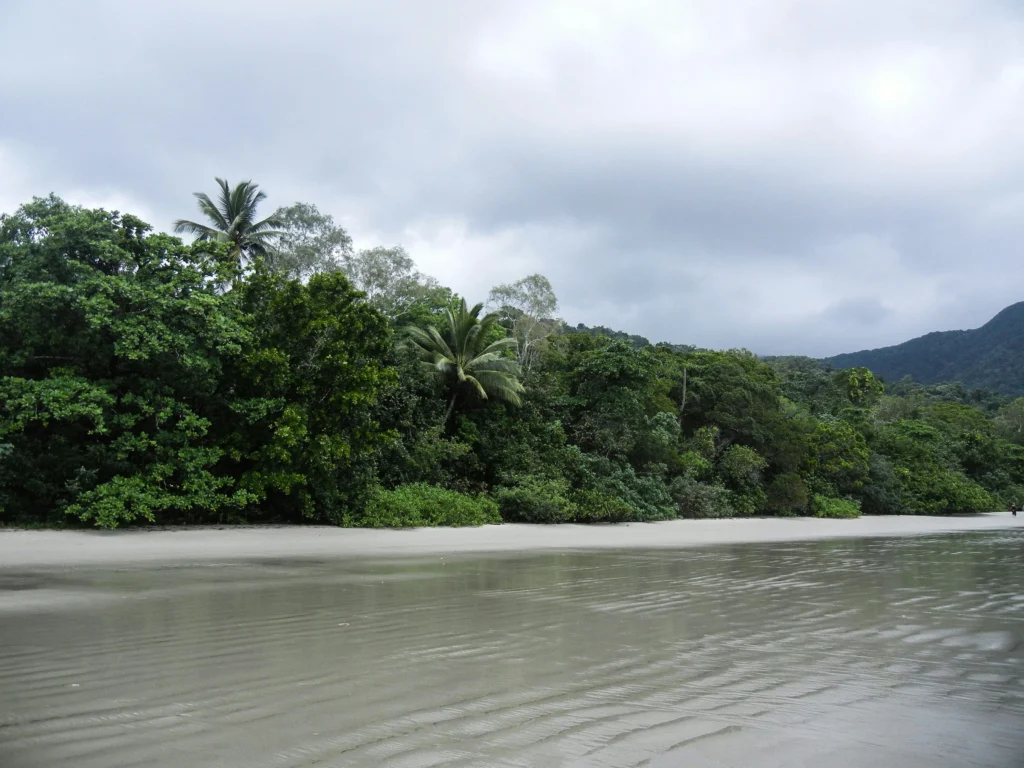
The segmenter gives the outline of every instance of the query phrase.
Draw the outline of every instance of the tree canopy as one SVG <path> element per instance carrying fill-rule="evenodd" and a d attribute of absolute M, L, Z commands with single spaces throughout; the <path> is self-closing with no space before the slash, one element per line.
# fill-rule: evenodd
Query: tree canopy
<path fill-rule="evenodd" d="M 189 245 L 127 214 L 79 208 L 54 197 L 36 199 L 0 219 L 0 522 L 114 526 L 147 523 L 315 521 L 345 525 L 477 524 L 496 521 L 585 522 L 765 515 L 943 514 L 986 511 L 1024 500 L 1024 401 L 954 383 L 885 382 L 866 367 L 837 370 L 807 358 L 762 359 L 749 352 L 651 343 L 625 333 L 562 323 L 552 285 L 540 274 L 495 287 L 489 295 L 491 314 L 419 272 L 403 248 L 355 248 L 346 232 L 311 204 L 298 203 L 258 222 L 254 207 L 263 199 L 256 186 L 221 183 L 222 196 L 209 231 Z"/>

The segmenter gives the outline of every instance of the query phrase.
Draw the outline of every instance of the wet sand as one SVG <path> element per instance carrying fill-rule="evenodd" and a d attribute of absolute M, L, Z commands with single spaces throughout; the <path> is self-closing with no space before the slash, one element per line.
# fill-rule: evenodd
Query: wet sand
<path fill-rule="evenodd" d="M 413 555 L 586 549 L 677 548 L 725 544 L 918 535 L 939 533 L 998 530 L 1024 524 L 1024 517 L 1014 518 L 1008 512 L 961 517 L 865 517 L 853 520 L 763 519 L 689 520 L 611 525 L 507 525 L 457 529 L 375 530 L 341 529 L 333 527 L 209 527 L 106 532 L 94 531 L 38 531 L 0 530 L 0 566 L 73 565 L 316 556 L 360 556 Z"/>
<path fill-rule="evenodd" d="M 1024 530 L 1003 530 L 1012 519 L 994 516 L 959 520 L 732 521 L 586 529 L 512 527 L 471 531 L 357 532 L 309 529 L 213 530 L 102 535 L 37 532 L 0 532 L 0 706 L 0 767 L 128 768 L 341 766 L 499 768 L 767 768 L 899 766 L 903 768 L 1020 768 L 1024 763 Z M 908 536 L 939 524 L 982 530 Z M 775 541 L 711 546 L 716 540 L 757 535 Z M 450 553 L 416 554 L 416 548 L 439 544 Z"/>

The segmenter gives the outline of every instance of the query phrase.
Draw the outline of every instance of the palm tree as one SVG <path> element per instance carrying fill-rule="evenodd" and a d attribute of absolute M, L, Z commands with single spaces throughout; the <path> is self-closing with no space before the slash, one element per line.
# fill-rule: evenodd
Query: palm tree
<path fill-rule="evenodd" d="M 444 420 L 448 420 L 462 391 L 467 390 L 474 391 L 482 398 L 503 400 L 518 406 L 521 402 L 519 395 L 525 391 L 518 378 L 521 370 L 514 360 L 504 356 L 503 352 L 516 346 L 515 337 L 505 337 L 490 343 L 486 342 L 498 321 L 496 313 L 479 317 L 483 307 L 482 303 L 468 309 L 464 298 L 445 311 L 444 335 L 433 327 L 423 328 L 407 327 L 408 340 L 407 345 L 414 350 L 427 372 L 443 379 L 450 388 L 451 396 Z"/>
<path fill-rule="evenodd" d="M 192 234 L 200 241 L 216 241 L 234 243 L 233 250 L 239 259 L 272 255 L 272 242 L 283 233 L 277 230 L 282 224 L 275 214 L 260 221 L 256 221 L 256 206 L 267 197 L 252 181 L 241 182 L 232 189 L 226 180 L 217 177 L 216 181 L 220 188 L 219 200 L 215 203 L 206 193 L 195 193 L 201 211 L 212 226 L 188 220 L 177 220 L 174 225 L 174 232 Z"/>

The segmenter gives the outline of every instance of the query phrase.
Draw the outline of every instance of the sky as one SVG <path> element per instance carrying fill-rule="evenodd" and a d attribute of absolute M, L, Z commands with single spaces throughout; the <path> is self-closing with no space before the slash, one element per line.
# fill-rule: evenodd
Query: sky
<path fill-rule="evenodd" d="M 1016 0 L 627 0 L 173 0 L 0 0 L 0 212 L 52 191 L 72 202 L 134 212 L 160 229 L 196 215 L 193 191 L 213 192 L 214 176 L 257 182 L 268 195 L 267 208 L 310 201 L 345 225 L 359 247 L 401 244 L 426 272 L 472 300 L 484 300 L 491 287 L 538 271 L 552 280 L 566 322 L 609 326 L 660 341 L 771 354 L 828 355 L 897 343 L 930 331 L 976 327 L 1024 294 L 1024 4 Z"/>

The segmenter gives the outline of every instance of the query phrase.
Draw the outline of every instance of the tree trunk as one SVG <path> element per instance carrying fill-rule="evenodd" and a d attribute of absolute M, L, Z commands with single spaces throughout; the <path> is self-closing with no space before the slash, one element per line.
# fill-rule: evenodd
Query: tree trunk
<path fill-rule="evenodd" d="M 679 412 L 679 424 L 681 430 L 683 426 L 683 420 L 687 397 L 687 380 L 688 366 L 684 366 L 684 371 L 683 390 Z"/>
<path fill-rule="evenodd" d="M 447 423 L 453 411 L 456 402 L 457 396 L 457 390 L 452 396 L 444 418 L 444 424 L 448 424 Z"/>

